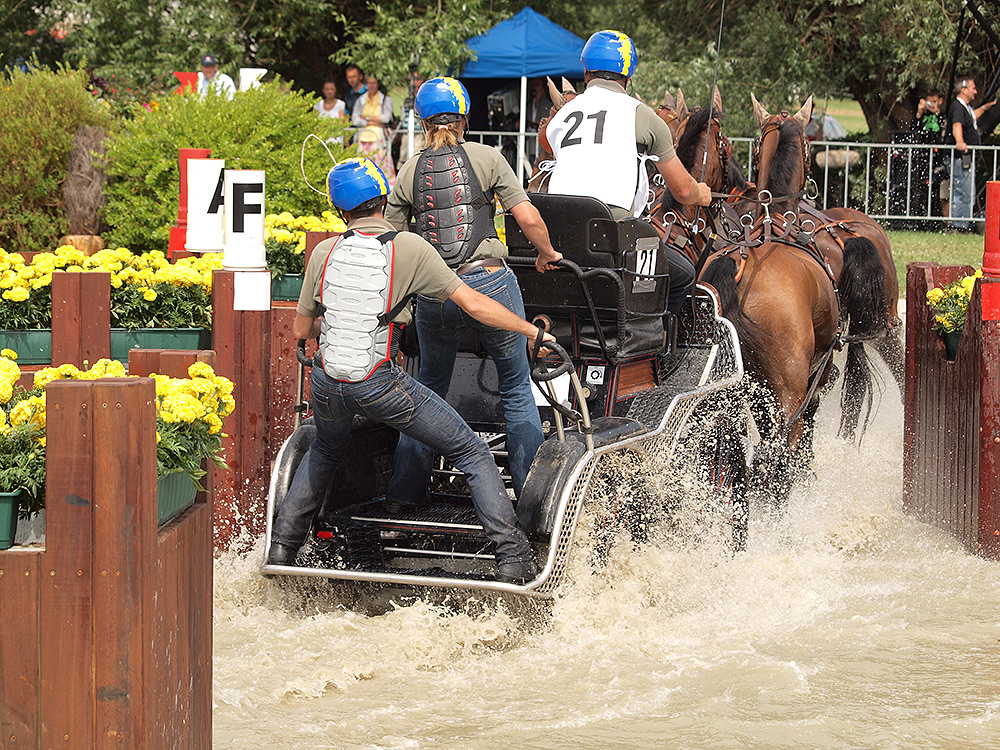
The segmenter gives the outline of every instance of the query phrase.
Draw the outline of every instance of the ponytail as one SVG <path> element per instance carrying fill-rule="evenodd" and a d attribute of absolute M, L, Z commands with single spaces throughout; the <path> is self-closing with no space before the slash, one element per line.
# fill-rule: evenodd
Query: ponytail
<path fill-rule="evenodd" d="M 433 124 L 427 120 L 423 120 L 423 125 L 427 135 L 428 146 L 433 150 L 437 150 L 446 147 L 452 147 L 456 146 L 463 131 L 463 124 L 462 120 L 447 123 L 437 124 Z"/>

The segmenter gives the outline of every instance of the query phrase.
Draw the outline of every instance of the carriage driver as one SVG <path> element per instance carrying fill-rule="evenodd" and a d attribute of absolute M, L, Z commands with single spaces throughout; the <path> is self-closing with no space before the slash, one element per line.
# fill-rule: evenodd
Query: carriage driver
<path fill-rule="evenodd" d="M 637 66 L 636 48 L 629 37 L 619 31 L 603 30 L 593 34 L 584 46 L 581 58 L 585 71 L 586 90 L 556 112 L 547 125 L 547 138 L 556 160 L 548 185 L 548 192 L 597 198 L 609 206 L 615 219 L 639 215 L 647 200 L 648 188 L 645 160 L 653 160 L 671 193 L 682 204 L 710 205 L 711 197 L 710 187 L 693 179 L 676 155 L 669 128 L 648 106 L 626 93 L 625 89 Z M 689 260 L 661 242 L 660 247 L 667 257 L 670 277 L 668 310 L 677 316 L 689 288 L 694 282 L 694 268 Z"/>
<path fill-rule="evenodd" d="M 364 415 L 390 426 L 410 438 L 432 446 L 466 475 L 475 511 L 487 537 L 496 544 L 497 581 L 520 583 L 536 578 L 538 571 L 526 536 L 520 527 L 488 446 L 441 397 L 406 374 L 394 361 L 399 326 L 409 321 L 408 301 L 414 293 L 440 300 L 449 299 L 481 323 L 517 333 L 521 350 L 539 329 L 461 281 L 432 246 L 414 233 L 396 233 L 382 217 L 389 185 L 380 169 L 368 159 L 358 158 L 336 164 L 328 174 L 328 191 L 331 203 L 343 212 L 348 229 L 341 237 L 325 240 L 315 248 L 306 271 L 292 331 L 296 339 L 320 338 L 311 378 L 312 402 L 317 438 L 303 457 L 272 527 L 269 564 L 292 565 L 350 444 L 353 415 Z"/>
<path fill-rule="evenodd" d="M 498 149 L 462 140 L 471 102 L 464 86 L 454 78 L 440 77 L 423 82 L 415 97 L 414 107 L 427 133 L 427 148 L 403 165 L 388 199 L 385 217 L 396 229 L 405 230 L 413 217 L 416 231 L 435 248 L 445 263 L 470 287 L 499 302 L 521 318 L 525 315 L 522 295 L 514 273 L 506 266 L 507 247 L 498 239 L 494 226 L 495 198 L 510 211 L 538 252 L 535 268 L 542 273 L 563 257 L 552 248 L 547 227 Z M 453 301 L 421 295 L 416 302 L 416 328 L 420 350 L 419 381 L 444 398 L 448 393 L 459 345 L 468 327 L 474 329 L 496 367 L 506 423 L 509 467 L 515 494 L 519 496 L 532 461 L 545 436 L 532 392 L 526 346 L 520 336 L 473 319 Z M 391 506 L 420 504 L 425 497 L 435 456 L 427 446 L 403 436 L 396 449 L 393 477 L 386 492 Z"/>

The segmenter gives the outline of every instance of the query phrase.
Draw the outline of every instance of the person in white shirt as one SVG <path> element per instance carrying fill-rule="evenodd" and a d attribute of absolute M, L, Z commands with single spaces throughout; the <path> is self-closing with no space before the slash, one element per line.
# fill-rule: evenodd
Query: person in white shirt
<path fill-rule="evenodd" d="M 711 189 L 690 175 L 674 151 L 672 137 L 666 125 L 646 104 L 627 94 L 625 89 L 637 66 L 637 51 L 631 39 L 619 31 L 603 30 L 592 35 L 584 47 L 581 58 L 585 71 L 586 90 L 561 108 L 547 124 L 546 135 L 555 158 L 555 165 L 548 186 L 548 192 L 597 198 L 607 204 L 616 219 L 639 215 L 646 202 L 649 189 L 645 160 L 652 160 L 676 200 L 685 205 L 710 205 Z M 660 247 L 668 262 L 670 276 L 668 310 L 678 315 L 688 290 L 695 280 L 694 266 L 687 258 L 661 242 Z"/>
<path fill-rule="evenodd" d="M 205 99 L 210 89 L 231 100 L 236 92 L 236 86 L 232 78 L 224 73 L 219 73 L 219 67 L 216 58 L 210 54 L 205 54 L 201 60 L 201 70 L 198 76 L 198 91 L 201 99 Z"/>
<path fill-rule="evenodd" d="M 324 97 L 316 103 L 314 107 L 315 111 L 322 117 L 337 119 L 347 119 L 344 101 L 338 98 L 338 93 L 336 83 L 331 80 L 327 80 L 323 85 L 322 92 Z"/>

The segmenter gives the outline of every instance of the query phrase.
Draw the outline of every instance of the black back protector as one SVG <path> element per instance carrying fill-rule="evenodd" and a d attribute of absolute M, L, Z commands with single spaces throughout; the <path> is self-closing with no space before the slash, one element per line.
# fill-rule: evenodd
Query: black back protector
<path fill-rule="evenodd" d="M 485 196 L 464 148 L 460 144 L 453 147 L 444 147 L 436 150 L 426 149 L 420 155 L 414 178 L 414 203 L 417 232 L 435 247 L 448 265 L 454 269 L 467 262 L 484 238 L 497 237 L 494 222 L 494 206 Z"/>

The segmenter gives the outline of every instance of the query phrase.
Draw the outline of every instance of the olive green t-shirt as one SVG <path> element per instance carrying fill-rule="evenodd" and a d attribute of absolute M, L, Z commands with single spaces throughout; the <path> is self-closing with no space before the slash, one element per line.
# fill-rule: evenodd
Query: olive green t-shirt
<path fill-rule="evenodd" d="M 410 294 L 418 293 L 444 301 L 458 288 L 461 282 L 432 246 L 416 234 L 401 232 L 395 236 L 395 250 L 392 274 L 392 287 L 389 308 L 393 307 Z M 305 273 L 297 308 L 299 314 L 312 318 L 318 317 L 321 312 L 322 277 L 329 252 L 340 237 L 323 240 L 314 249 Z M 382 218 L 366 217 L 351 222 L 347 228 L 365 234 L 377 236 L 393 230 L 392 226 Z M 396 317 L 393 322 L 406 325 L 412 317 L 407 306 Z"/>
<path fill-rule="evenodd" d="M 519 203 L 528 200 L 528 196 L 519 183 L 514 172 L 498 150 L 478 143 L 462 141 L 473 170 L 488 201 L 493 204 L 497 198 L 505 210 L 509 210 Z M 385 216 L 387 221 L 400 231 L 408 229 L 409 223 L 414 216 L 414 175 L 419 158 L 412 158 L 407 161 L 399 171 L 395 184 L 389 196 Z M 497 238 L 487 238 L 482 241 L 469 258 L 468 262 L 486 258 L 505 258 L 508 254 L 506 246 Z"/>

